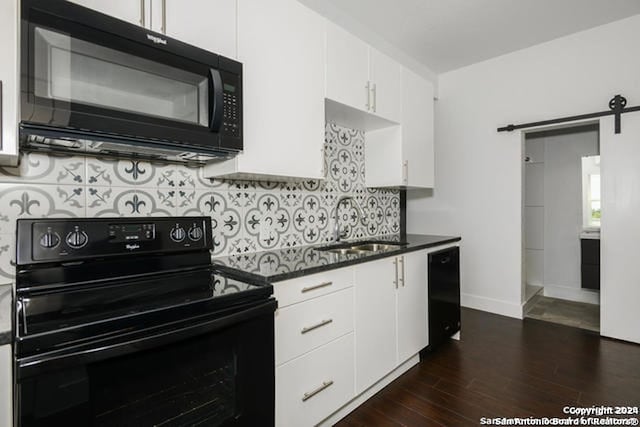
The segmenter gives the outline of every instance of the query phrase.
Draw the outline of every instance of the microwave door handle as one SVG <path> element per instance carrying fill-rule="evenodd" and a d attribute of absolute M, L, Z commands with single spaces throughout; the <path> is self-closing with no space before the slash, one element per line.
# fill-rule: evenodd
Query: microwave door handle
<path fill-rule="evenodd" d="M 222 78 L 219 70 L 215 69 L 210 69 L 208 78 L 209 82 L 209 115 L 210 119 L 209 126 L 210 130 L 217 133 L 219 132 L 222 124 L 224 106 L 223 103 L 223 87 Z"/>

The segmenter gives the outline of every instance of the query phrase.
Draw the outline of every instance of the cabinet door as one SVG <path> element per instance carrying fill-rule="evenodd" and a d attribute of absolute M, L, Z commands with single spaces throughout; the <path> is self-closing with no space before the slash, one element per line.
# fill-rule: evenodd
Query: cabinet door
<path fill-rule="evenodd" d="M 401 277 L 397 300 L 398 332 L 398 362 L 401 363 L 413 356 L 428 345 L 427 287 L 427 264 L 428 256 L 425 250 L 406 254 L 400 257 L 401 262 L 399 268 Z"/>
<path fill-rule="evenodd" d="M 150 5 L 149 0 L 69 0 L 75 3 L 96 10 L 100 12 L 131 23 L 143 26 L 150 27 Z"/>
<path fill-rule="evenodd" d="M 365 111 L 369 110 L 370 100 L 370 92 L 367 85 L 370 79 L 369 72 L 369 48 L 364 42 L 345 30 L 327 21 L 326 32 L 326 97 L 337 102 Z"/>
<path fill-rule="evenodd" d="M 295 0 L 239 0 L 239 33 L 238 58 L 244 65 L 244 153 L 237 157 L 241 172 L 269 175 L 315 178 L 323 177 L 324 107 L 323 93 L 324 83 L 324 19 Z"/>
<path fill-rule="evenodd" d="M 372 112 L 381 117 L 399 123 L 402 116 L 402 66 L 398 63 L 390 58 L 374 49 L 370 49 L 370 76 L 372 83 Z"/>
<path fill-rule="evenodd" d="M 162 11 L 163 0 L 154 0 L 153 9 L 152 29 L 184 42 L 227 57 L 236 58 L 237 26 L 237 0 L 164 0 L 164 11 Z"/>
<path fill-rule="evenodd" d="M 433 87 L 432 83 L 412 72 L 404 68 L 402 81 L 403 89 L 402 145 L 403 151 L 403 185 L 420 188 L 434 188 L 434 112 Z"/>
<path fill-rule="evenodd" d="M 397 358 L 396 341 L 396 309 L 395 258 L 389 258 L 356 266 L 355 295 L 356 377 L 356 392 L 360 393 L 383 377 L 396 367 Z"/>
<path fill-rule="evenodd" d="M 12 356 L 11 345 L 0 346 L 0 425 L 5 426 L 9 426 L 13 425 L 12 416 L 12 392 L 13 388 L 12 373 Z"/>

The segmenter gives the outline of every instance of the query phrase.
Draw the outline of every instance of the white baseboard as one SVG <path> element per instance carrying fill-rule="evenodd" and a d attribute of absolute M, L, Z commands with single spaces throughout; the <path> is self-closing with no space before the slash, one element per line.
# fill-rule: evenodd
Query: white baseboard
<path fill-rule="evenodd" d="M 350 413 L 371 397 L 418 363 L 420 359 L 418 354 L 409 359 L 361 394 L 356 397 L 344 406 L 327 418 L 317 425 L 329 427 L 333 425 Z"/>
<path fill-rule="evenodd" d="M 544 285 L 544 296 L 549 297 L 579 302 L 594 304 L 600 305 L 600 293 L 597 291 L 586 290 L 581 288 L 551 285 Z"/>
<path fill-rule="evenodd" d="M 461 306 L 489 312 L 515 318 L 522 319 L 522 305 L 520 304 L 474 295 L 463 293 L 461 295 Z"/>

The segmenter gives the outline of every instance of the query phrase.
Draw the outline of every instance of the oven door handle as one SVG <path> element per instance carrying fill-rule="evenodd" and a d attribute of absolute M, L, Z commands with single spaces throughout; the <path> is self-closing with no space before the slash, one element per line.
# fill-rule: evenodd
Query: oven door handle
<path fill-rule="evenodd" d="M 214 132 L 219 133 L 222 124 L 224 109 L 223 85 L 220 71 L 213 68 L 209 70 L 208 82 L 209 88 L 209 115 L 210 119 L 209 126 L 210 130 Z"/>
<path fill-rule="evenodd" d="M 273 298 L 267 301 L 244 309 L 225 316 L 217 317 L 213 319 L 204 319 L 195 324 L 153 333 L 147 335 L 110 344 L 102 345 L 95 343 L 85 345 L 83 349 L 71 352 L 31 356 L 17 360 L 16 376 L 20 379 L 30 377 L 48 371 L 82 365 L 155 348 L 207 333 L 214 332 L 249 320 L 262 315 L 273 315 L 278 303 Z"/>

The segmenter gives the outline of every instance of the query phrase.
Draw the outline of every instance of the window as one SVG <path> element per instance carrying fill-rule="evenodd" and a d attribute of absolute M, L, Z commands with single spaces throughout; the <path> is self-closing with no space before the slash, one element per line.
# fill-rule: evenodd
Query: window
<path fill-rule="evenodd" d="M 588 226 L 600 226 L 601 211 L 600 188 L 600 174 L 590 174 L 589 177 L 588 205 L 590 210 L 589 213 L 589 222 Z"/>
<path fill-rule="evenodd" d="M 582 157 L 582 171 L 583 193 L 583 228 L 588 229 L 599 228 L 601 223 L 601 187 L 600 164 L 600 156 Z"/>

